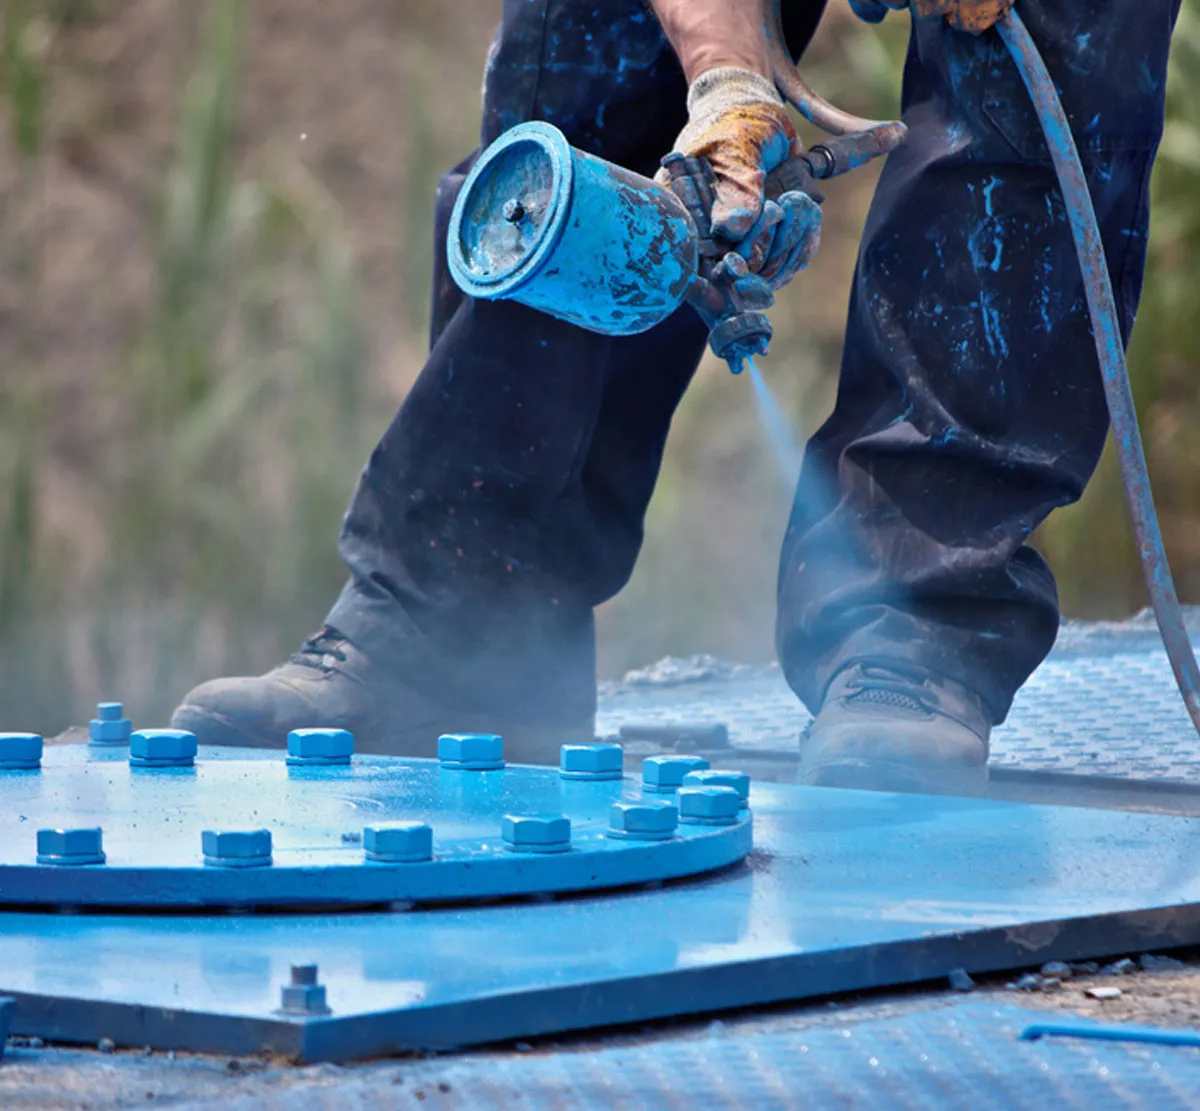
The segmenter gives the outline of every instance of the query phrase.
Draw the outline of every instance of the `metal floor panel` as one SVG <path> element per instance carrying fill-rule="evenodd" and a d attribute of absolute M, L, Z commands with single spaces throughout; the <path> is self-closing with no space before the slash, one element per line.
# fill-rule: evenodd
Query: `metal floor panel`
<path fill-rule="evenodd" d="M 1200 787 L 1200 742 L 1182 704 L 1166 655 L 1152 630 L 1143 621 L 1113 625 L 1067 626 L 1055 651 L 1018 694 L 1008 720 L 992 732 L 992 769 L 1122 778 L 1142 782 L 1185 783 Z M 682 682 L 627 682 L 608 688 L 601 699 L 598 734 L 617 734 L 623 724 L 726 723 L 732 748 L 793 757 L 810 716 L 784 681 L 780 668 L 709 667 L 712 677 Z"/>
<path fill-rule="evenodd" d="M 957 967 L 978 972 L 1200 943 L 1200 821 L 1165 816 L 761 784 L 753 789 L 756 850 L 745 863 L 706 878 L 564 900 L 362 914 L 162 916 L 6 913 L 0 916 L 0 993 L 18 997 L 14 1031 L 56 1039 L 240 1053 L 269 1048 L 306 1060 L 359 1058 L 409 1048 L 454 1046 L 639 1021 L 931 979 Z M 290 964 L 318 963 L 332 1016 L 300 1019 L 275 1013 Z"/>
<path fill-rule="evenodd" d="M 1029 1042 L 1018 1040 L 1021 1029 L 1045 1015 L 1019 1008 L 971 1002 L 898 1016 L 774 1033 L 731 1034 L 718 1023 L 706 1037 L 666 1036 L 632 1045 L 530 1054 L 491 1054 L 422 1063 L 390 1075 L 348 1076 L 337 1084 L 221 1099 L 222 1111 L 373 1111 L 384 1108 L 420 1108 L 424 1111 L 460 1111 L 482 1108 L 510 1111 L 782 1111 L 800 1108 L 910 1109 L 914 1111 L 1042 1111 L 1046 1109 L 1192 1111 L 1200 1102 L 1200 1050 L 1063 1039 Z M 208 1099 L 183 1105 L 182 1111 L 214 1106 Z"/>

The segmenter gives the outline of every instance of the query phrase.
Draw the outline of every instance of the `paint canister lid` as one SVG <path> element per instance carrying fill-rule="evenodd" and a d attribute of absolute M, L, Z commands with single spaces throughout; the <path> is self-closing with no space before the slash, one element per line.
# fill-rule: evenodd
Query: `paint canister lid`
<path fill-rule="evenodd" d="M 481 155 L 460 190 L 451 219 L 447 244 L 449 269 L 457 285 L 470 296 L 491 299 L 507 296 L 535 274 L 557 243 L 570 208 L 574 166 L 571 148 L 562 133 L 552 125 L 538 121 L 518 125 L 502 135 Z"/>

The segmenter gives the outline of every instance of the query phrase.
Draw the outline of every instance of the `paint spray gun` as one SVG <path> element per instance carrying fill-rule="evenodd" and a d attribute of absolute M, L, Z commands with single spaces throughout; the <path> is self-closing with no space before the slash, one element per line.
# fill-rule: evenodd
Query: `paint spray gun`
<path fill-rule="evenodd" d="M 461 289 L 472 298 L 515 300 L 603 335 L 634 335 L 657 325 L 687 301 L 709 327 L 710 347 L 737 374 L 752 356 L 766 353 L 773 332 L 766 311 L 774 299 L 764 283 L 745 282 L 749 271 L 743 258 L 711 233 L 714 175 L 707 161 L 674 153 L 663 160 L 670 188 L 569 146 L 561 132 L 545 122 L 530 122 L 510 129 L 483 152 L 461 188 L 451 219 L 447 247 L 450 272 Z M 788 192 L 801 192 L 822 204 L 816 182 L 841 175 L 895 148 L 906 134 L 903 123 L 865 120 L 840 111 L 815 93 L 801 78 L 785 46 L 776 1 L 769 42 L 776 86 L 790 104 L 832 136 L 770 172 L 764 194 L 771 201 Z"/>

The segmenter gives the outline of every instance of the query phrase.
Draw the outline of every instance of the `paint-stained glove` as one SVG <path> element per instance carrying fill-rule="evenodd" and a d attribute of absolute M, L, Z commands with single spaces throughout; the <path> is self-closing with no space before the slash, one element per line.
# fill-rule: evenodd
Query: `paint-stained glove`
<path fill-rule="evenodd" d="M 806 266 L 819 245 L 821 207 L 804 193 L 786 193 L 776 201 L 765 201 L 764 189 L 767 173 L 803 150 L 782 100 L 771 81 L 753 71 L 730 67 L 710 70 L 694 80 L 688 94 L 689 122 L 677 139 L 674 150 L 689 156 L 706 158 L 716 174 L 715 199 L 712 215 L 714 236 L 729 243 L 774 290 L 780 288 Z M 667 185 L 668 175 L 660 171 L 658 182 Z"/>
<path fill-rule="evenodd" d="M 911 0 L 911 6 L 918 18 L 931 19 L 945 18 L 956 29 L 976 34 L 986 31 L 1002 18 L 1013 5 L 1014 0 Z M 869 23 L 878 23 L 886 16 L 889 10 L 901 10 L 910 6 L 908 0 L 848 0 L 857 17 Z"/>

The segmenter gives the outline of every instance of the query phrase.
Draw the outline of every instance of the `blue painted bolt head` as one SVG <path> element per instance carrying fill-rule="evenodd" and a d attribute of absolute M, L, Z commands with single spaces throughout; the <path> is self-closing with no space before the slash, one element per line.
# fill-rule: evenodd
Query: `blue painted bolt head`
<path fill-rule="evenodd" d="M 37 734 L 13 732 L 15 733 L 0 733 L 0 770 L 30 770 L 40 767 L 44 745 L 43 737 Z"/>
<path fill-rule="evenodd" d="M 185 730 L 169 729 L 138 730 L 130 735 L 130 765 L 138 767 L 189 767 L 194 765 L 197 749 L 197 738 L 195 734 Z"/>
<path fill-rule="evenodd" d="M 207 830 L 202 832 L 202 848 L 205 864 L 210 866 L 237 868 L 262 867 L 272 863 L 272 838 L 269 830 L 260 829 L 248 831 L 219 831 Z"/>
<path fill-rule="evenodd" d="M 77 828 L 73 829 L 41 829 L 37 831 L 37 862 L 41 864 L 79 866 L 105 863 L 105 857 L 102 845 L 102 830 L 98 828 Z"/>
<path fill-rule="evenodd" d="M 586 744 L 563 744 L 560 751 L 560 776 L 565 779 L 608 780 L 621 779 L 623 772 L 623 747 L 617 744 L 605 743 Z"/>
<path fill-rule="evenodd" d="M 504 767 L 503 750 L 503 739 L 500 735 L 480 734 L 447 734 L 438 739 L 438 758 L 443 767 L 477 771 L 496 770 Z"/>
<path fill-rule="evenodd" d="M 664 799 L 639 801 L 625 800 L 614 803 L 610 810 L 610 827 L 606 835 L 616 839 L 654 841 L 667 840 L 674 835 L 678 820 L 678 809 L 673 803 Z"/>
<path fill-rule="evenodd" d="M 750 775 L 741 772 L 724 769 L 706 769 L 687 773 L 683 780 L 682 787 L 724 786 L 736 789 L 743 802 L 748 800 L 751 783 Z"/>
<path fill-rule="evenodd" d="M 742 802 L 736 788 L 724 786 L 681 787 L 677 795 L 681 821 L 690 824 L 717 825 L 731 825 L 737 821 Z"/>
<path fill-rule="evenodd" d="M 132 730 L 132 722 L 123 715 L 123 705 L 119 702 L 106 702 L 97 704 L 97 716 L 89 722 L 89 743 L 100 745 L 121 745 L 129 743 Z"/>
<path fill-rule="evenodd" d="M 665 755 L 646 758 L 643 763 L 643 788 L 651 792 L 666 793 L 676 790 L 680 787 L 686 774 L 693 771 L 704 770 L 709 767 L 709 762 L 701 757 L 682 755 Z"/>
<path fill-rule="evenodd" d="M 501 831 L 505 849 L 518 852 L 545 853 L 565 852 L 570 848 L 571 825 L 570 820 L 564 816 L 540 817 L 507 815 L 503 818 Z"/>
<path fill-rule="evenodd" d="M 363 831 L 363 848 L 367 860 L 382 863 L 414 863 L 432 860 L 433 830 L 427 823 L 412 821 L 391 823 L 365 827 Z"/>
<path fill-rule="evenodd" d="M 354 748 L 354 735 L 349 730 L 330 728 L 303 728 L 290 731 L 287 740 L 287 763 L 291 766 L 330 766 L 350 764 Z"/>

